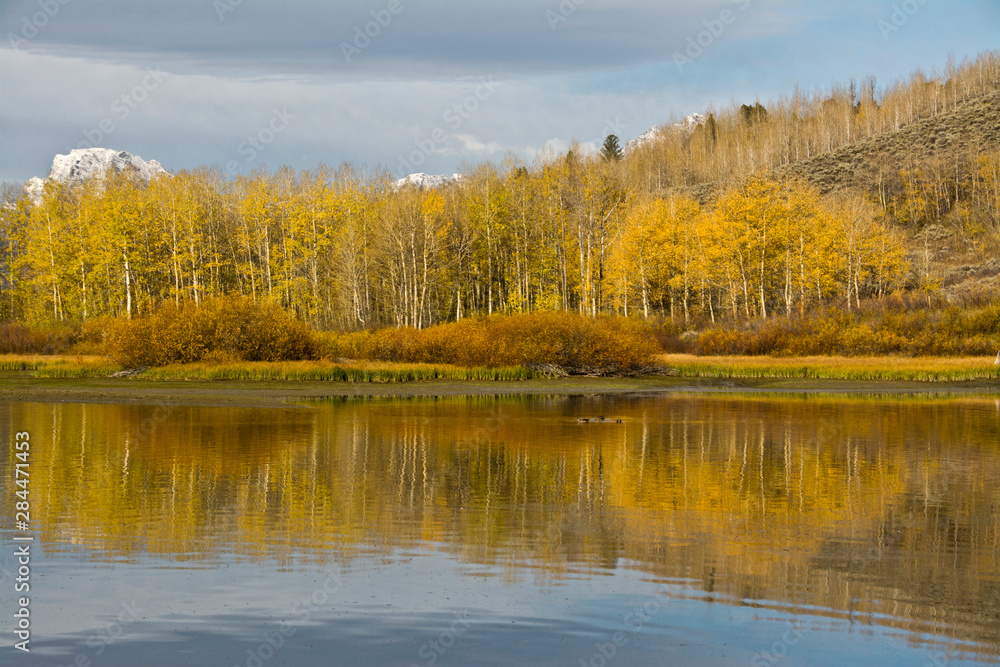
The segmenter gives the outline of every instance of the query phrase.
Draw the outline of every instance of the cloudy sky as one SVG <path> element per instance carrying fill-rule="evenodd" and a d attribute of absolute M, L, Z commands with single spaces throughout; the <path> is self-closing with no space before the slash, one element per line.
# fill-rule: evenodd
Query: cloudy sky
<path fill-rule="evenodd" d="M 989 0 L 281 0 L 0 0 L 0 180 L 12 183 L 47 174 L 53 155 L 95 145 L 133 152 L 175 170 L 214 164 L 233 174 L 288 164 L 298 169 L 349 161 L 358 166 L 383 167 L 400 176 L 410 172 L 452 173 L 465 161 L 501 160 L 510 152 L 530 161 L 543 149 L 562 150 L 573 140 L 596 143 L 611 132 L 628 141 L 652 126 L 695 112 L 790 94 L 796 85 L 807 92 L 873 74 L 881 84 L 909 74 L 916 66 L 928 71 L 1000 46 L 1000 1 Z"/>

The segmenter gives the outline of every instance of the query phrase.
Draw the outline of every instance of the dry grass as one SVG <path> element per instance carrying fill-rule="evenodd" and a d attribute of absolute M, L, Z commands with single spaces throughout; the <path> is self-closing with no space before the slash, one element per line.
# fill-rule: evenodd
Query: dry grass
<path fill-rule="evenodd" d="M 104 356 L 80 355 L 2 354 L 0 358 L 0 371 L 31 371 L 35 377 L 54 378 L 74 378 L 105 377 L 122 369 L 121 365 Z"/>
<path fill-rule="evenodd" d="M 993 92 L 964 102 L 947 112 L 914 122 L 897 130 L 865 138 L 829 152 L 793 163 L 777 171 L 780 177 L 804 178 L 815 185 L 823 193 L 846 187 L 867 187 L 880 182 L 877 168 L 881 165 L 899 166 L 925 163 L 937 159 L 952 164 L 968 153 L 968 146 L 983 147 L 996 146 L 1000 139 L 1000 92 Z"/>
<path fill-rule="evenodd" d="M 475 380 L 504 381 L 525 380 L 541 375 L 522 367 L 469 368 L 444 364 L 408 364 L 370 361 L 346 363 L 337 363 L 320 360 L 315 361 L 203 363 L 178 364 L 144 370 L 139 376 L 145 379 L 170 380 L 308 380 L 317 381 L 389 383 L 409 382 L 425 380 Z"/>
<path fill-rule="evenodd" d="M 683 377 L 714 378 L 798 378 L 864 380 L 893 380 L 934 382 L 988 380 L 1000 380 L 1000 368 L 991 357 L 838 357 L 820 356 L 798 357 L 736 356 L 703 357 L 685 354 L 663 354 L 656 358 L 658 363 L 674 369 Z M 400 363 L 373 361 L 320 361 L 282 362 L 233 362 L 177 364 L 142 370 L 135 377 L 154 380 L 299 380 L 388 383 L 437 380 L 513 381 L 544 377 L 542 373 L 522 367 L 465 367 L 446 364 Z M 25 371 L 38 378 L 80 379 L 106 377 L 122 370 L 121 365 L 101 356 L 64 355 L 58 356 L 0 354 L 0 371 Z"/>
<path fill-rule="evenodd" d="M 516 381 L 546 376 L 544 374 L 521 367 L 464 367 L 445 364 L 396 363 L 373 361 L 338 362 L 309 360 L 286 362 L 200 362 L 142 369 L 133 373 L 130 377 L 154 380 L 297 380 L 390 383 L 440 379 L 445 380 Z M 92 356 L 79 356 L 11 355 L 0 355 L 0 371 L 26 371 L 39 378 L 77 379 L 107 377 L 123 370 L 122 366 L 106 357 Z"/>
<path fill-rule="evenodd" d="M 953 381 L 1000 379 L 1000 366 L 994 364 L 994 357 L 830 357 L 820 356 L 796 357 L 734 356 L 701 357 L 685 354 L 667 354 L 658 356 L 658 362 L 677 370 L 681 376 L 715 378 L 805 378 L 861 380 Z"/>

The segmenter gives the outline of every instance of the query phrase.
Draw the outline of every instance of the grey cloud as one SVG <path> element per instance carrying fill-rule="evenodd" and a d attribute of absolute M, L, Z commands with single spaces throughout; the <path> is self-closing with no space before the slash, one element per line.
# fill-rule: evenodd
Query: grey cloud
<path fill-rule="evenodd" d="M 0 16 L 5 35 L 20 28 L 24 20 L 39 11 L 39 1 L 55 5 L 66 2 L 31 41 L 28 48 L 126 61 L 155 60 L 172 62 L 172 67 L 242 67 L 251 72 L 369 72 L 388 69 L 394 74 L 449 76 L 462 71 L 489 71 L 497 73 L 575 71 L 598 67 L 624 67 L 663 60 L 665 48 L 678 43 L 725 7 L 737 8 L 750 1 L 773 9 L 783 4 L 774 0 L 727 0 L 656 2 L 645 0 L 570 0 L 487 2 L 398 0 L 399 14 L 388 13 L 391 0 L 360 2 L 255 2 L 251 0 L 129 0 L 18 0 L 4 4 Z M 371 40 L 358 56 L 346 58 L 342 46 L 354 48 Z M 362 34 L 367 26 L 376 37 Z"/>
<path fill-rule="evenodd" d="M 231 0 L 0 0 L 0 180 L 20 180 L 46 172 L 54 154 L 79 144 L 108 117 L 116 127 L 99 143 L 158 160 L 171 170 L 238 161 L 241 171 L 286 163 L 298 168 L 349 161 L 398 171 L 399 159 L 440 126 L 448 133 L 419 169 L 450 174 L 464 159 L 497 159 L 508 148 L 530 158 L 541 146 L 599 139 L 609 121 L 622 121 L 622 139 L 635 137 L 650 126 L 716 105 L 788 94 L 797 83 L 807 89 L 872 73 L 884 78 L 904 75 L 917 66 L 940 66 L 951 49 L 960 56 L 994 46 L 998 18 L 994 0 L 967 0 L 926 5 L 926 14 L 886 47 L 874 24 L 894 3 L 775 0 L 399 0 L 404 9 L 349 63 L 339 48 L 391 1 L 350 2 Z M 726 7 L 740 16 L 684 76 L 679 74 L 670 56 Z M 456 130 L 446 124 L 442 114 L 466 96 L 479 75 L 494 75 L 504 86 Z M 250 161 L 239 152 L 240 143 L 266 125 L 277 107 L 297 117 Z M 160 68 L 170 75 L 123 119 L 111 105 L 141 83 L 148 67 Z M 60 8 L 18 52 L 8 49 L 9 39 L 39 12 L 40 3 Z M 562 18 L 552 30 L 546 11 Z M 217 4 L 233 9 L 218 17 Z"/>

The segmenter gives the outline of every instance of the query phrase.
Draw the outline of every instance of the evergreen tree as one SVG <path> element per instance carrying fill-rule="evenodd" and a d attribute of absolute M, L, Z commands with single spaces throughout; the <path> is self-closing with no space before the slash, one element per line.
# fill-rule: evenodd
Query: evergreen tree
<path fill-rule="evenodd" d="M 606 138 L 602 146 L 601 153 L 603 159 L 607 162 L 622 160 L 623 154 L 619 144 L 619 140 L 617 136 L 610 133 Z"/>
<path fill-rule="evenodd" d="M 753 126 L 761 124 L 767 121 L 768 117 L 768 113 L 765 107 L 757 101 L 753 106 L 742 104 L 740 111 L 744 121 L 748 125 Z"/>

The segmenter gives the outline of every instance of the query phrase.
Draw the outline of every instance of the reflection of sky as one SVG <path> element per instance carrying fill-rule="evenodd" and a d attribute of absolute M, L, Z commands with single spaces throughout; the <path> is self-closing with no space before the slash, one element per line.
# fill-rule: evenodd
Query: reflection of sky
<path fill-rule="evenodd" d="M 62 665 L 82 654 L 94 665 L 246 665 L 249 653 L 284 627 L 288 637 L 265 665 L 347 665 L 428 664 L 433 639 L 454 645 L 438 653 L 441 665 L 517 664 L 544 665 L 586 662 L 620 633 L 615 659 L 626 665 L 744 665 L 767 651 L 785 651 L 781 665 L 914 665 L 927 663 L 944 650 L 936 645 L 913 647 L 911 637 L 856 619 L 792 614 L 713 598 L 678 582 L 658 582 L 625 567 L 594 577 L 575 577 L 554 583 L 540 582 L 526 569 L 512 577 L 498 568 L 470 567 L 446 555 L 425 551 L 357 560 L 342 568 L 333 553 L 327 566 L 307 565 L 296 567 L 222 559 L 208 568 L 186 568 L 179 562 L 152 558 L 111 565 L 76 560 L 71 553 L 45 557 L 36 552 L 32 607 L 33 649 L 29 657 L 5 648 L 4 665 Z M 13 602 L 4 594 L 1 614 L 10 619 Z M 947 664 L 961 664 L 961 656 L 951 650 Z"/>
<path fill-rule="evenodd" d="M 621 655 L 625 664 L 686 664 L 744 664 L 782 638 L 791 623 L 804 634 L 784 664 L 928 664 L 927 651 L 912 645 L 927 632 L 981 640 L 985 650 L 996 650 L 996 559 L 988 560 L 997 517 L 996 405 L 993 398 L 865 400 L 838 397 L 668 396 L 469 397 L 332 401 L 285 409 L 175 406 L 146 439 L 125 440 L 158 409 L 151 405 L 12 403 L 0 410 L 0 433 L 22 428 L 32 433 L 33 508 L 32 607 L 37 646 L 28 664 L 65 664 L 133 602 L 144 614 L 97 664 L 240 664 L 247 645 L 296 615 L 296 602 L 317 592 L 332 573 L 341 582 L 332 605 L 323 600 L 272 664 L 324 664 L 323 655 L 345 656 L 341 664 L 425 664 L 413 654 L 465 612 L 472 626 L 442 664 L 510 663 L 577 664 L 617 631 L 628 632 L 627 613 L 652 601 L 663 607 Z M 0 618 L 12 618 L 10 581 L 0 583 Z M 624 423 L 575 423 L 579 415 L 621 415 Z M 11 531 L 0 531 L 0 550 L 12 553 Z M 11 475 L 0 475 L 0 496 L 9 498 Z M 0 527 L 12 525 L 9 506 L 0 506 Z"/>
<path fill-rule="evenodd" d="M 943 68 L 950 53 L 960 59 L 997 46 L 1000 8 L 994 0 L 967 0 L 924 3 L 885 39 L 878 23 L 891 21 L 899 2 L 755 0 L 519 0 L 468 2 L 453 0 L 399 0 L 402 9 L 350 63 L 340 47 L 389 5 L 389 0 L 261 2 L 214 0 L 49 2 L 60 7 L 53 17 L 38 16 L 38 0 L 14 0 L 0 4 L 0 90 L 0 181 L 18 181 L 47 172 L 53 155 L 95 139 L 99 145 L 129 150 L 173 170 L 240 160 L 239 144 L 266 125 L 277 108 L 296 116 L 287 129 L 240 170 L 288 164 L 299 169 L 345 161 L 397 170 L 399 158 L 443 123 L 442 114 L 473 91 L 478 76 L 493 76 L 504 84 L 420 167 L 429 172 L 452 172 L 464 161 L 500 160 L 508 150 L 528 160 L 544 147 L 563 148 L 572 140 L 597 139 L 610 120 L 619 120 L 623 140 L 633 138 L 652 125 L 709 108 L 791 94 L 797 84 L 806 92 L 874 74 L 884 84 L 916 69 Z M 674 58 L 726 11 L 734 18 L 692 64 L 679 70 Z M 158 68 L 168 76 L 125 114 L 113 101 L 136 88 L 148 68 Z M 33 35 L 12 51 L 10 35 Z M 94 133 L 105 118 L 114 126 L 111 132 Z M 557 20 L 560 5 L 577 8 Z"/>

